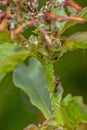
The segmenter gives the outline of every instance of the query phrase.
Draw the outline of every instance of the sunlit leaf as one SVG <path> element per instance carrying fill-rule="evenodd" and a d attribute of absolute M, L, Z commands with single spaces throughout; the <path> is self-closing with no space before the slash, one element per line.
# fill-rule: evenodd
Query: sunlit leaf
<path fill-rule="evenodd" d="M 87 32 L 79 32 L 77 33 L 76 33 L 67 38 L 65 42 L 61 48 L 59 56 L 60 55 L 61 56 L 68 51 L 71 51 L 75 49 L 87 49 Z"/>
<path fill-rule="evenodd" d="M 60 16 L 67 16 L 65 10 L 64 9 L 60 10 L 56 9 L 57 8 L 52 7 L 51 11 L 57 15 Z M 60 33 L 63 28 L 66 22 L 56 22 L 55 25 L 58 29 L 58 30 Z"/>
<path fill-rule="evenodd" d="M 13 67 L 15 67 L 23 61 L 24 61 L 29 54 L 27 53 L 30 53 L 25 50 L 27 49 L 25 49 L 21 46 L 19 46 L 20 42 L 25 39 L 24 38 L 21 34 L 16 38 L 18 39 L 12 40 L 10 38 L 10 32 L 6 30 L 0 34 L 0 80 L 4 77 L 2 76 L 6 74 L 5 73 L 9 72 L 15 68 Z"/>
<path fill-rule="evenodd" d="M 0 44 L 0 75 L 5 74 L 3 73 L 10 72 L 12 70 L 14 70 L 12 69 L 18 65 L 28 57 L 29 53 L 28 51 L 27 51 L 23 48 L 18 45 L 19 44 L 13 43 L 15 44 L 9 43 L 4 43 Z"/>
<path fill-rule="evenodd" d="M 11 40 L 10 36 L 10 32 L 8 30 L 4 30 L 1 34 L 0 32 L 0 44 L 7 42 L 10 43 L 16 43 L 14 42 L 18 43 L 22 40 L 25 38 L 20 34 L 19 34 L 17 38 L 18 39 L 12 40 Z"/>
<path fill-rule="evenodd" d="M 51 103 L 52 101 L 52 106 L 56 120 L 58 125 L 64 125 L 64 123 L 61 116 L 60 107 L 63 93 L 63 89 L 61 84 L 58 85 L 57 88 L 58 86 L 58 91 L 54 92 L 55 86 L 55 82 L 54 84 L 55 79 L 53 67 L 53 64 L 49 62 L 44 62 L 46 61 L 43 62 L 44 70 L 46 77 L 48 85 L 48 87 L 50 91 L 51 95 L 51 101 L 52 99 Z"/>
<path fill-rule="evenodd" d="M 43 69 L 40 63 L 41 62 L 39 62 L 34 58 L 30 58 L 28 65 L 22 64 L 16 69 L 15 69 L 13 77 L 14 84 L 22 90 L 30 97 L 32 104 L 36 106 L 38 108 L 39 108 L 46 118 L 50 118 L 51 114 L 51 106 L 49 92 L 48 92 L 46 80 L 44 74 Z"/>
<path fill-rule="evenodd" d="M 74 22 L 70 21 L 71 22 L 67 22 L 64 26 L 60 33 L 61 34 L 66 31 L 66 30 L 72 26 L 76 25 L 78 23 Z M 82 8 L 84 9 L 75 16 L 80 17 L 81 17 L 85 19 L 87 22 L 87 7 L 84 7 L 86 8 Z"/>

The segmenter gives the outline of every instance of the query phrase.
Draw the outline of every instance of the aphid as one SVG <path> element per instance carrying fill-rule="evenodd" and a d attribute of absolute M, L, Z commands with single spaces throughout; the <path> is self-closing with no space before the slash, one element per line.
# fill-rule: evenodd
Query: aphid
<path fill-rule="evenodd" d="M 55 79 L 55 86 L 53 92 L 53 93 L 57 93 L 58 91 L 58 87 L 61 82 L 60 83 L 60 79 L 61 78 L 57 77 Z"/>
<path fill-rule="evenodd" d="M 32 5 L 33 9 L 37 9 L 38 7 L 38 0 L 33 0 L 32 3 Z"/>
<path fill-rule="evenodd" d="M 67 16 L 71 16 L 71 14 L 70 9 L 69 11 L 67 7 L 64 8 L 64 9 L 67 15 Z"/>
<path fill-rule="evenodd" d="M 55 22 L 56 21 L 51 21 L 51 25 L 52 35 L 55 37 L 59 36 L 58 35 L 59 28 L 58 27 Z"/>
<path fill-rule="evenodd" d="M 28 10 L 32 12 L 33 10 L 31 1 L 28 1 L 27 6 L 27 8 L 30 9 Z"/>
<path fill-rule="evenodd" d="M 48 8 L 50 8 L 50 7 L 53 3 L 55 0 L 48 0 L 50 1 L 46 2 L 46 4 L 42 9 L 43 14 L 44 13 L 47 12 Z"/>
<path fill-rule="evenodd" d="M 5 11 L 0 12 L 0 32 L 4 31 L 5 28 L 8 28 L 9 24 L 11 21 L 15 21 L 15 27 L 13 27 L 13 22 L 10 29 L 10 31 L 9 29 L 11 35 L 11 39 L 15 39 L 19 33 L 25 29 L 27 27 L 34 26 L 38 27 L 38 28 L 43 36 L 45 40 L 49 47 L 54 45 L 54 37 L 56 40 L 56 36 L 58 39 L 58 33 L 59 29 L 54 26 L 55 25 L 56 25 L 55 22 L 74 21 L 75 22 L 84 23 L 85 21 L 85 19 L 79 17 L 73 16 L 65 16 L 67 17 L 62 16 L 58 16 L 54 13 L 51 12 L 51 7 L 54 3 L 55 4 L 55 8 L 58 7 L 58 9 L 62 10 L 62 8 L 69 6 L 75 10 L 77 12 L 81 11 L 82 7 L 81 7 L 77 4 L 76 3 L 71 1 L 72 0 L 50 0 L 47 2 L 46 3 L 40 11 L 40 13 L 39 14 L 38 6 L 39 0 L 8 0 L 10 1 L 4 0 L 0 1 L 0 7 L 2 6 L 6 6 L 6 7 Z M 42 27 L 39 29 L 39 25 L 43 24 L 42 23 L 42 19 L 44 20 L 43 25 L 44 23 L 44 27 L 46 27 L 46 22 L 48 21 L 50 26 L 51 25 L 52 25 L 50 31 L 51 29 L 51 33 L 49 33 L 53 35 L 49 36 L 47 31 Z M 60 2 L 62 4 L 63 6 L 60 6 Z M 26 12 L 26 16 L 24 15 Z M 52 31 L 52 27 L 54 28 Z M 54 25 L 53 25 L 51 24 L 55 24 Z M 68 15 L 70 15 L 69 13 Z"/>

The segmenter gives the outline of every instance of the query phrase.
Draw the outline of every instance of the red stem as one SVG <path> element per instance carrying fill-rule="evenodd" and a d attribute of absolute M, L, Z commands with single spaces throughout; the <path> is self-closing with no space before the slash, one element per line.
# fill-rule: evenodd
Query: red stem
<path fill-rule="evenodd" d="M 52 46 L 53 42 L 52 44 L 52 41 L 46 31 L 47 30 L 41 29 L 40 31 L 42 34 L 44 38 L 48 44 L 48 46 Z"/>
<path fill-rule="evenodd" d="M 31 21 L 24 23 L 26 24 L 20 25 L 14 30 L 14 34 L 16 35 L 22 31 L 25 27 L 33 26 L 37 24 L 39 22 L 38 19 L 32 19 Z"/>
<path fill-rule="evenodd" d="M 57 15 L 51 12 L 48 12 L 44 14 L 44 18 L 47 20 L 52 20 L 60 22 L 67 21 L 73 21 L 81 23 L 84 23 L 85 21 L 85 19 L 79 17 L 69 16 L 65 17 L 61 16 L 57 16 Z"/>
<path fill-rule="evenodd" d="M 64 6 L 70 6 L 76 10 L 78 12 L 82 10 L 82 7 L 78 5 L 78 4 L 73 2 L 69 0 L 65 0 L 64 2 Z"/>

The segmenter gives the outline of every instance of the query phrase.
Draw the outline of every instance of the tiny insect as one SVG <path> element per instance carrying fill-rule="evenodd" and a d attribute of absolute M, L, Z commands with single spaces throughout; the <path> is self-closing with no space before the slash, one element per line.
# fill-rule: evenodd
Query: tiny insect
<path fill-rule="evenodd" d="M 57 93 L 58 91 L 58 87 L 61 82 L 60 83 L 60 79 L 61 78 L 57 77 L 55 79 L 55 86 L 53 92 L 53 93 Z"/>

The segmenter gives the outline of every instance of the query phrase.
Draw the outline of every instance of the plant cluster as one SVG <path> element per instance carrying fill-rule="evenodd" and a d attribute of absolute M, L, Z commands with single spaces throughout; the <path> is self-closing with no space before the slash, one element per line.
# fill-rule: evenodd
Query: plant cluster
<path fill-rule="evenodd" d="M 65 8 L 68 6 L 72 7 L 75 11 L 77 13 L 83 9 L 77 4 L 69 0 L 51 0 L 46 3 L 46 5 L 39 10 L 38 11 L 38 7 L 39 3 L 38 0 L 21 0 L 23 1 L 18 0 L 6 1 L 4 0 L 0 2 L 0 6 L 3 6 L 5 8 L 3 12 L 2 10 L 0 13 L 1 24 L 0 25 L 0 32 L 2 32 L 6 27 L 9 31 L 10 29 L 11 39 L 15 39 L 19 33 L 25 29 L 27 27 L 34 26 L 38 29 L 45 39 L 49 46 L 51 46 L 53 44 L 51 38 L 49 38 L 48 33 L 47 31 L 46 33 L 46 26 L 47 22 L 53 26 L 55 26 L 55 22 L 73 21 L 83 23 L 85 22 L 85 19 L 78 17 L 72 16 L 72 15 L 68 10 L 68 9 L 66 10 Z M 59 10 L 60 10 L 65 9 L 67 15 L 68 16 L 59 16 L 52 12 L 51 9 L 53 8 Z M 50 33 L 52 33 L 51 31 Z"/>
<path fill-rule="evenodd" d="M 87 123 L 87 109 L 82 102 L 82 98 L 78 97 L 72 97 L 71 95 L 67 95 L 64 99 L 62 95 L 63 93 L 63 89 L 59 78 L 54 75 L 53 63 L 59 59 L 65 52 L 70 51 L 76 49 L 87 49 L 87 32 L 78 33 L 71 35 L 73 36 L 66 37 L 62 34 L 70 27 L 78 23 L 85 23 L 87 20 L 87 8 L 83 8 L 76 3 L 70 0 L 50 0 L 41 8 L 39 8 L 39 2 L 41 1 L 35 0 L 2 0 L 0 3 L 1 10 L 0 15 L 0 35 L 2 36 L 4 32 L 10 34 L 10 43 L 7 39 L 5 44 L 2 38 L 3 44 L 0 45 L 0 49 L 2 54 L 0 66 L 0 75 L 2 79 L 6 73 L 13 71 L 13 80 L 14 84 L 27 94 L 31 98 L 31 103 L 41 110 L 46 119 L 46 120 L 42 125 L 38 126 L 31 125 L 23 130 L 75 130 L 82 123 Z M 24 61 L 31 56 L 39 60 L 39 68 L 38 75 L 36 75 L 35 84 L 28 83 L 27 81 L 32 79 L 32 74 L 29 73 L 30 69 L 32 69 L 33 64 L 38 64 L 36 60 L 30 57 L 31 64 L 25 65 L 24 62 L 21 66 L 20 63 Z M 22 36 L 22 32 L 27 28 L 29 29 L 34 26 L 33 32 L 31 36 L 27 39 Z M 36 80 L 39 75 L 40 77 L 36 82 Z M 6 47 L 7 48 L 7 52 L 4 51 Z M 40 84 L 40 80 L 44 80 Z M 32 88 L 28 87 L 32 84 Z M 47 96 L 48 102 L 46 99 Z M 37 94 L 36 92 L 37 89 Z"/>

